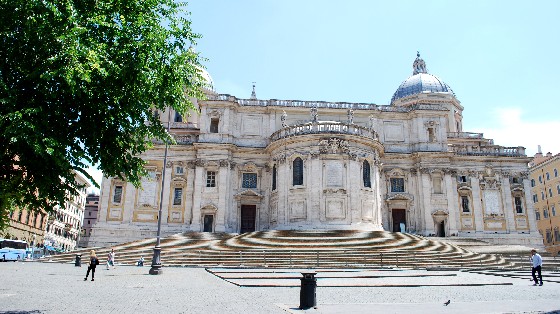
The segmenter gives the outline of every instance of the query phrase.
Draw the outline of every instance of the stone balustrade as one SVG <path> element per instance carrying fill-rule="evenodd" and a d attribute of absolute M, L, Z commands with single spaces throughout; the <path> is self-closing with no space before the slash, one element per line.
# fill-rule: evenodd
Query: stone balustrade
<path fill-rule="evenodd" d="M 463 132 L 448 132 L 447 135 L 448 138 L 457 138 L 476 139 L 483 139 L 483 133 Z"/>
<path fill-rule="evenodd" d="M 372 129 L 353 124 L 348 124 L 337 122 L 315 122 L 317 123 L 307 122 L 309 123 L 288 126 L 273 133 L 270 138 L 271 141 L 275 141 L 284 138 L 294 136 L 310 134 L 347 134 L 361 136 L 370 138 L 374 140 L 378 140 L 378 134 Z"/>
<path fill-rule="evenodd" d="M 218 94 L 220 95 L 209 96 L 208 100 L 228 101 L 237 103 L 243 106 L 257 106 L 266 107 L 270 106 L 287 107 L 300 107 L 326 109 L 342 109 L 365 110 L 375 110 L 385 112 L 409 112 L 413 110 L 446 110 L 440 104 L 428 104 L 422 103 L 407 107 L 380 105 L 365 103 L 331 102 L 319 101 L 282 100 L 274 99 L 267 100 L 249 99 L 239 99 L 234 96 L 227 94 Z"/>
<path fill-rule="evenodd" d="M 498 156 L 521 157 L 526 157 L 525 148 L 520 146 L 518 147 L 506 147 L 495 145 L 483 146 L 479 145 L 459 144 L 448 144 L 449 152 L 455 153 L 459 155 L 482 156 Z"/>

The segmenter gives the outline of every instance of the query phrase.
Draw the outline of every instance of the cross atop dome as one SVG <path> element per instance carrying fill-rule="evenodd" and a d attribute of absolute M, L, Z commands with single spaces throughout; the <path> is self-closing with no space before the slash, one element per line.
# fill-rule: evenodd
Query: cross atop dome
<path fill-rule="evenodd" d="M 420 59 L 420 54 L 418 50 L 417 52 L 417 57 L 414 62 L 413 65 L 413 75 L 415 75 L 421 73 L 427 73 L 426 65 L 423 59 L 421 57 Z"/>

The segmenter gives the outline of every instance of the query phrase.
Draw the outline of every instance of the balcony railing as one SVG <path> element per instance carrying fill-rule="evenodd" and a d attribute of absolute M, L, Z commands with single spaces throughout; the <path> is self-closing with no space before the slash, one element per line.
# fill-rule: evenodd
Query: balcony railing
<path fill-rule="evenodd" d="M 498 156 L 521 157 L 525 157 L 525 147 L 505 147 L 496 145 L 488 146 L 473 145 L 463 144 L 449 144 L 449 152 L 453 152 L 459 155 L 482 156 Z"/>
<path fill-rule="evenodd" d="M 272 142 L 284 138 L 294 136 L 312 134 L 348 134 L 366 137 L 374 140 L 378 140 L 378 134 L 372 129 L 353 124 L 346 124 L 338 122 L 318 122 L 314 123 L 310 122 L 308 123 L 290 126 L 283 128 L 273 133 L 270 138 Z"/>

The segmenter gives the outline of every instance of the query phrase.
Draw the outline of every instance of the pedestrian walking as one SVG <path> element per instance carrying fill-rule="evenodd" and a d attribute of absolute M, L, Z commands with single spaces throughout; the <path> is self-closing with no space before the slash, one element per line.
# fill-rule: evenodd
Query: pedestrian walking
<path fill-rule="evenodd" d="M 541 272 L 542 264 L 542 257 L 537 253 L 536 249 L 532 249 L 531 251 L 531 255 L 530 259 L 532 263 L 532 277 L 534 282 L 534 286 L 540 285 L 541 287 L 543 284 L 542 276 Z M 538 274 L 538 281 L 536 274 Z M 540 279 L 540 283 L 539 285 L 539 281 Z"/>
<path fill-rule="evenodd" d="M 94 281 L 94 277 L 96 266 L 99 265 L 99 261 L 94 250 L 91 250 L 90 252 L 90 256 L 89 265 L 87 271 L 86 276 L 83 281 L 87 281 L 90 271 L 91 269 L 92 277 L 91 281 Z"/>
<path fill-rule="evenodd" d="M 144 264 L 144 260 L 143 256 L 141 256 L 137 263 L 137 266 L 143 266 Z"/>
<path fill-rule="evenodd" d="M 111 253 L 110 251 L 107 258 L 107 270 L 109 270 L 109 267 L 112 266 L 114 270 L 115 266 L 114 267 L 115 254 L 114 249 L 111 249 Z"/>

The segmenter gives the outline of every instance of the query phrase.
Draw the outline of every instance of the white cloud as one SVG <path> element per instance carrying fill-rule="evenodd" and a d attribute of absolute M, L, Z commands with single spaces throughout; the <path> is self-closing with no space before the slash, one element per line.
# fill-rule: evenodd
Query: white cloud
<path fill-rule="evenodd" d="M 555 154 L 560 153 L 560 141 L 557 134 L 560 129 L 560 121 L 556 120 L 528 121 L 523 118 L 523 111 L 518 108 L 497 108 L 490 114 L 495 117 L 493 125 L 489 127 L 478 128 L 477 132 L 483 132 L 485 138 L 489 138 L 494 139 L 494 143 L 498 145 L 511 147 L 521 146 L 525 147 L 527 156 L 532 157 L 537 151 L 538 145 L 541 145 L 543 154 L 549 152 Z"/>

